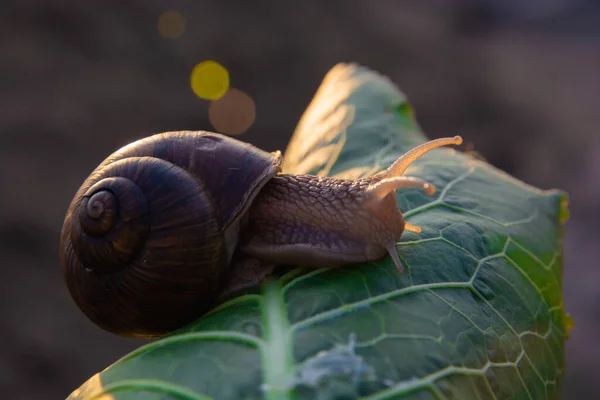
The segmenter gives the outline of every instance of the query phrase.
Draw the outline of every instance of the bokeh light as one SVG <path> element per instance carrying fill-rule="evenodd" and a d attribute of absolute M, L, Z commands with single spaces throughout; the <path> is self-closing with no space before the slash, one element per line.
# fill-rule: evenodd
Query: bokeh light
<path fill-rule="evenodd" d="M 252 98 L 244 92 L 238 89 L 231 88 L 226 94 L 217 100 L 211 102 L 209 109 L 209 119 L 214 128 L 221 133 L 229 135 L 238 135 L 246 131 L 253 123 L 255 119 L 255 104 Z"/>
<path fill-rule="evenodd" d="M 229 74 L 226 68 L 214 61 L 210 60 L 201 62 L 194 67 L 191 74 L 191 85 L 192 89 L 197 96 L 203 99 L 212 100 L 216 100 L 222 97 L 229 90 Z"/>
<path fill-rule="evenodd" d="M 185 29 L 186 20 L 179 12 L 173 11 L 168 11 L 161 14 L 158 20 L 158 29 L 160 33 L 163 37 L 174 39 L 180 37 L 183 33 Z"/>

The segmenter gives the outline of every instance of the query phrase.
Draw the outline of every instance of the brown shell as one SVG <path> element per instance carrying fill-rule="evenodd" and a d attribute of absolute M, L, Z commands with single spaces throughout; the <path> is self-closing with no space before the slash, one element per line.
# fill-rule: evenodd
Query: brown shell
<path fill-rule="evenodd" d="M 105 329 L 124 336 L 157 336 L 178 328 L 198 317 L 212 306 L 236 245 L 240 219 L 260 189 L 280 170 L 281 153 L 269 153 L 243 142 L 216 133 L 183 131 L 159 134 L 135 142 L 114 153 L 95 169 L 76 194 L 66 215 L 62 233 L 60 251 L 64 277 L 72 297 L 83 312 L 94 322 Z"/>
<path fill-rule="evenodd" d="M 281 152 L 269 153 L 247 143 L 220 134 L 203 131 L 178 131 L 158 134 L 136 141 L 114 153 L 101 164 L 98 169 L 117 160 L 129 157 L 154 157 L 167 161 L 188 171 L 202 181 L 215 202 L 218 211 L 220 227 L 227 227 L 248 208 L 250 202 L 269 179 L 281 170 Z"/>

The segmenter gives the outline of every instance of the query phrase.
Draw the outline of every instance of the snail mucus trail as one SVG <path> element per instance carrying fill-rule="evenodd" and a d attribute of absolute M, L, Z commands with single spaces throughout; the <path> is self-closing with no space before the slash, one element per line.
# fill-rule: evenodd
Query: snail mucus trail
<path fill-rule="evenodd" d="M 384 171 L 366 178 L 352 179 L 285 174 L 281 172 L 281 152 L 270 153 L 232 138 L 209 132 L 180 131 L 163 133 L 139 140 L 115 152 L 96 168 L 77 192 L 66 214 L 61 237 L 60 253 L 64 279 L 75 302 L 91 320 L 104 329 L 123 336 L 153 337 L 162 335 L 185 325 L 209 310 L 226 284 L 225 277 L 237 271 L 229 269 L 234 252 L 272 264 L 298 265 L 315 268 L 340 266 L 367 261 L 376 261 L 389 254 L 399 271 L 404 270 L 395 247 L 404 230 L 420 232 L 420 228 L 406 223 L 393 195 L 398 188 L 421 187 L 429 196 L 435 192 L 434 186 L 419 178 L 402 176 L 409 166 L 428 151 L 442 146 L 462 143 L 460 136 L 432 140 L 409 151 Z"/>

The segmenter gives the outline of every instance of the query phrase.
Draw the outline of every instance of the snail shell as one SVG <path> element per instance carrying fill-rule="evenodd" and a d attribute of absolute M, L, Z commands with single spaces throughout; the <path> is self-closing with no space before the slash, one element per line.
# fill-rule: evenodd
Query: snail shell
<path fill-rule="evenodd" d="M 135 142 L 114 153 L 95 169 L 77 192 L 66 214 L 61 237 L 60 250 L 63 273 L 69 292 L 80 309 L 96 324 L 109 331 L 124 336 L 151 337 L 161 335 L 178 328 L 198 317 L 211 307 L 222 285 L 222 281 L 237 245 L 240 220 L 261 188 L 280 171 L 281 154 L 267 152 L 243 142 L 216 133 L 182 131 L 158 134 Z"/>

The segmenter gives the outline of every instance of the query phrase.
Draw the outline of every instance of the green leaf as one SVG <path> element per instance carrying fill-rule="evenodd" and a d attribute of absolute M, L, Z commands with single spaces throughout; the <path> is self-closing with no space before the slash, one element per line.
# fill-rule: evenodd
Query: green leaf
<path fill-rule="evenodd" d="M 94 377 L 72 394 L 72 399 L 92 398 L 107 393 L 118 399 L 459 399 L 559 399 L 564 369 L 564 342 L 572 322 L 564 310 L 561 289 L 562 263 L 562 226 L 566 217 L 566 195 L 559 191 L 542 191 L 520 182 L 480 160 L 445 147 L 428 153 L 406 172 L 437 185 L 438 193 L 429 198 L 416 188 L 397 191 L 397 200 L 408 221 L 423 228 L 421 234 L 406 232 L 397 246 L 406 271 L 398 274 L 390 258 L 360 266 L 325 270 L 295 270 L 264 284 L 259 294 L 247 294 L 233 299 L 184 329 L 136 350 Z M 288 172 L 352 177 L 367 176 L 385 168 L 406 151 L 425 140 L 405 98 L 385 77 L 355 65 L 340 64 L 331 70 L 302 119 L 286 153 L 284 168 Z"/>

